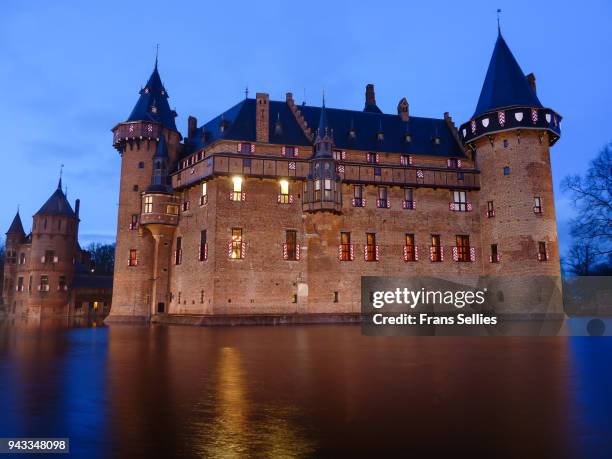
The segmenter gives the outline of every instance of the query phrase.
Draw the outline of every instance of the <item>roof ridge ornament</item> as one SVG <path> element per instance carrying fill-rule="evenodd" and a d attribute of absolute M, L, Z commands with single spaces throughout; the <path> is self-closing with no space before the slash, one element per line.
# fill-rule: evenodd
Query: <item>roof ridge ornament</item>
<path fill-rule="evenodd" d="M 498 8 L 497 11 L 497 21 L 498 31 L 498 35 L 501 35 L 500 18 L 500 14 L 502 13 L 502 9 Z"/>

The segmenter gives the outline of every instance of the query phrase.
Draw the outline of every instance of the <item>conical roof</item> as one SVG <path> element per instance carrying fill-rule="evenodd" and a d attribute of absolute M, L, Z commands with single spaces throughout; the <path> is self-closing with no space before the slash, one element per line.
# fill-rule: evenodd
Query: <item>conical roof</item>
<path fill-rule="evenodd" d="M 61 188 L 62 183 L 60 178 L 57 189 L 54 192 L 41 208 L 37 211 L 35 215 L 51 215 L 60 216 L 75 217 L 76 215 Z"/>
<path fill-rule="evenodd" d="M 497 39 L 482 88 L 477 106 L 473 118 L 488 112 L 503 108 L 519 106 L 538 108 L 543 107 L 535 92 L 531 87 L 519 65 L 500 32 Z"/>
<path fill-rule="evenodd" d="M 176 131 L 175 117 L 176 113 L 170 109 L 168 101 L 168 95 L 162 83 L 158 70 L 156 61 L 154 69 L 146 85 L 140 92 L 140 96 L 127 121 L 150 121 L 159 122 L 165 127 Z"/>
<path fill-rule="evenodd" d="M 7 235 L 11 234 L 15 234 L 20 236 L 25 238 L 25 234 L 20 215 L 18 210 L 7 232 L 6 233 Z"/>

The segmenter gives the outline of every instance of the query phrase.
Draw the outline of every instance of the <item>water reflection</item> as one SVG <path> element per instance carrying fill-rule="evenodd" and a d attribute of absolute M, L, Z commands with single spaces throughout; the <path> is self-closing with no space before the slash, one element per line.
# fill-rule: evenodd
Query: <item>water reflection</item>
<path fill-rule="evenodd" d="M 218 328 L 119 326 L 96 328 L 35 327 L 0 322 L 0 436 L 15 435 L 70 436 L 75 457 L 254 457 L 378 456 L 402 449 L 419 456 L 468 450 L 474 455 L 505 456 L 581 456 L 582 451 L 612 453 L 606 421 L 612 402 L 609 391 L 612 373 L 603 369 L 612 349 L 606 339 L 550 337 L 529 338 L 361 337 L 359 326 L 254 327 Z"/>

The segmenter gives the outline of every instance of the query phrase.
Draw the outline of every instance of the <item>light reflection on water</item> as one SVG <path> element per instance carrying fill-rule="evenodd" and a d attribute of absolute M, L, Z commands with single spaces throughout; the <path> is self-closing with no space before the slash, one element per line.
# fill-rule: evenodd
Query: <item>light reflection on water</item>
<path fill-rule="evenodd" d="M 303 326 L 214 328 L 119 326 L 95 328 L 72 328 L 0 323 L 0 436 L 69 436 L 75 457 L 249 457 L 372 456 L 399 449 L 429 454 L 466 449 L 491 456 L 583 456 L 585 452 L 612 456 L 607 419 L 612 408 L 610 360 L 612 341 L 606 338 L 560 337 L 515 338 L 385 337 L 362 337 L 359 326 Z"/>

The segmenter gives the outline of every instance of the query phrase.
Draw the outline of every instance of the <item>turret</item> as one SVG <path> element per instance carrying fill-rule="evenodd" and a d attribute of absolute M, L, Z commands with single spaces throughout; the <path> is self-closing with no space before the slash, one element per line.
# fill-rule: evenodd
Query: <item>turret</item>
<path fill-rule="evenodd" d="M 324 97 L 321 109 L 319 124 L 316 133 L 313 150 L 313 154 L 310 161 L 310 171 L 305 186 L 305 190 L 303 204 L 303 210 L 308 211 L 315 211 L 324 210 L 336 212 L 341 212 L 342 205 L 341 178 L 337 172 L 336 167 L 336 162 L 333 156 L 333 149 L 334 145 L 333 136 L 333 132 L 329 127 L 325 105 Z"/>
<path fill-rule="evenodd" d="M 25 238 L 25 233 L 21 219 L 19 211 L 18 210 L 6 234 L 6 247 L 8 250 L 10 245 L 18 244 L 23 242 Z"/>
<path fill-rule="evenodd" d="M 481 221 L 484 269 L 492 280 L 491 297 L 497 310 L 522 314 L 535 314 L 561 311 L 559 256 L 549 149 L 560 137 L 560 116 L 553 110 L 542 105 L 535 92 L 529 78 L 525 76 L 503 37 L 499 32 L 475 112 L 471 119 L 460 127 L 461 139 L 467 151 L 475 158 L 481 171 L 480 180 L 479 209 Z"/>
<path fill-rule="evenodd" d="M 166 206 L 166 202 L 174 204 L 176 200 L 171 194 L 171 189 L 168 184 L 168 172 L 179 156 L 181 134 L 177 131 L 175 122 L 176 112 L 170 108 L 167 91 L 162 83 L 156 60 L 154 69 L 145 86 L 141 89 L 138 100 L 126 121 L 118 124 L 113 130 L 114 137 L 113 144 L 121 154 L 121 180 L 120 184 L 115 271 L 114 276 L 113 307 L 108 320 L 124 315 L 147 320 L 151 314 L 151 291 L 155 277 L 156 245 L 160 242 L 154 238 L 153 224 L 170 225 L 173 229 L 178 220 L 178 206 Z"/>

